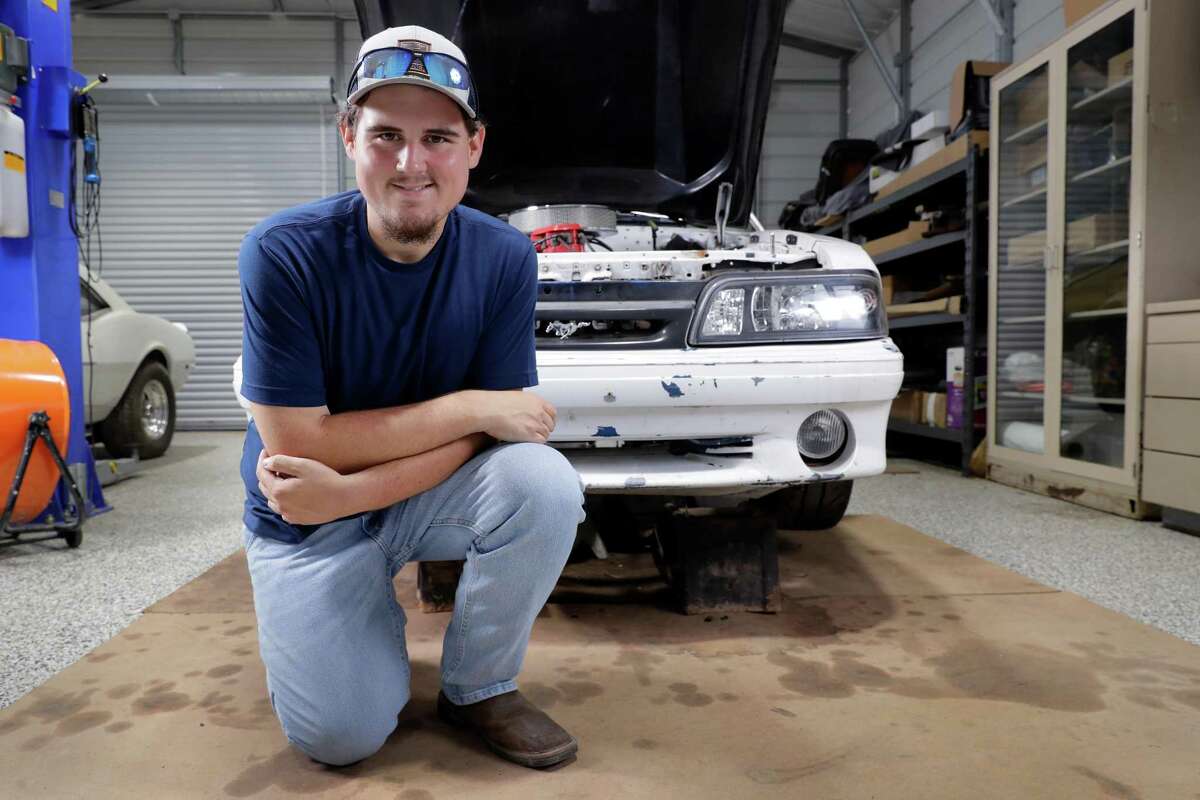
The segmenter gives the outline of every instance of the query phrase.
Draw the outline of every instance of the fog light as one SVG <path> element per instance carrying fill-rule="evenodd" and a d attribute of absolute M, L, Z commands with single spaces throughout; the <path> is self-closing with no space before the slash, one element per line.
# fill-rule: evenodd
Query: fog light
<path fill-rule="evenodd" d="M 847 438 L 847 425 L 843 415 L 829 410 L 821 410 L 809 416 L 801 425 L 797 434 L 797 445 L 799 453 L 806 459 L 817 461 L 826 461 L 838 454 L 844 446 Z"/>

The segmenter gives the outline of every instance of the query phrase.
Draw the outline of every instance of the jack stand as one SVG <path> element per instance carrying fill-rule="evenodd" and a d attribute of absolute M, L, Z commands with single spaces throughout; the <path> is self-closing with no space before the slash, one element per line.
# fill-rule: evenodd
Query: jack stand
<path fill-rule="evenodd" d="M 11 545 L 64 538 L 69 548 L 78 548 L 82 540 L 82 528 L 86 507 L 79 489 L 52 437 L 48 426 L 49 416 L 45 411 L 38 411 L 31 414 L 21 458 L 18 464 L 4 510 L 0 517 L 0 536 L 11 536 L 11 541 L 0 540 L 0 545 Z M 57 466 L 63 481 L 66 483 L 75 506 L 74 518 L 58 522 L 9 526 L 33 450 L 39 438 L 44 442 Z M 51 532 L 51 536 L 21 539 L 25 534 Z"/>
<path fill-rule="evenodd" d="M 758 510 L 703 508 L 680 508 L 661 518 L 656 528 L 654 545 L 656 562 L 676 596 L 683 614 L 698 614 L 721 610 L 737 610 L 776 614 L 781 608 L 776 541 L 776 525 L 773 517 Z"/>
<path fill-rule="evenodd" d="M 453 611 L 456 591 L 465 561 L 423 561 L 418 563 L 418 573 L 417 590 L 420 607 L 423 613 L 436 613 Z"/>

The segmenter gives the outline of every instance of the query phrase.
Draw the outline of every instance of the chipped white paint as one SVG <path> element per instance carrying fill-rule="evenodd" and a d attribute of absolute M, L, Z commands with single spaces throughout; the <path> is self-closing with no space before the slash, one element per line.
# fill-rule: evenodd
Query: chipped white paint
<path fill-rule="evenodd" d="M 884 437 L 888 411 L 902 381 L 902 358 L 889 339 L 858 342 L 700 349 L 683 351 L 539 351 L 538 358 L 539 385 L 535 390 L 560 409 L 559 424 L 551 438 L 579 471 L 588 491 L 624 493 L 765 494 L 782 485 L 824 479 L 867 477 L 882 472 L 885 464 Z M 842 460 L 818 470 L 810 469 L 799 456 L 795 445 L 797 429 L 809 414 L 828 408 L 840 410 L 850 422 L 853 437 Z M 673 455 L 662 448 L 628 447 L 629 443 L 753 436 L 752 458 L 728 459 L 710 455 Z M 611 436 L 596 437 L 598 430 L 619 432 L 619 439 Z"/>

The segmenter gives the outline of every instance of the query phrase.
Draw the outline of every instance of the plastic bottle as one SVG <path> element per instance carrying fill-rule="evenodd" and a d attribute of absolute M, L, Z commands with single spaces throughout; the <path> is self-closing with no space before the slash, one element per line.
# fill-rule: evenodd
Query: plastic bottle
<path fill-rule="evenodd" d="M 29 235 L 28 197 L 25 152 L 25 122 L 6 107 L 0 106 L 0 237 L 25 237 Z"/>

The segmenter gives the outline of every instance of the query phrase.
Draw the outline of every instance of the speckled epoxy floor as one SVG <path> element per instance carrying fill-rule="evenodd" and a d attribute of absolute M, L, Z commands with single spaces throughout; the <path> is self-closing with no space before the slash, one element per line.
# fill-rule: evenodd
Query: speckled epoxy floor
<path fill-rule="evenodd" d="M 241 433 L 180 433 L 170 451 L 138 476 L 106 490 L 114 511 L 88 522 L 82 548 L 68 552 L 59 543 L 0 548 L 0 708 L 7 705 L 127 627 L 149 606 L 240 548 L 241 485 L 237 473 Z M 849 512 L 882 514 L 1054 588 L 1067 590 L 1200 645 L 1200 538 L 1166 530 L 1156 523 L 1139 523 L 985 481 L 964 479 L 949 470 L 909 461 L 893 461 L 897 472 L 857 483 Z"/>

